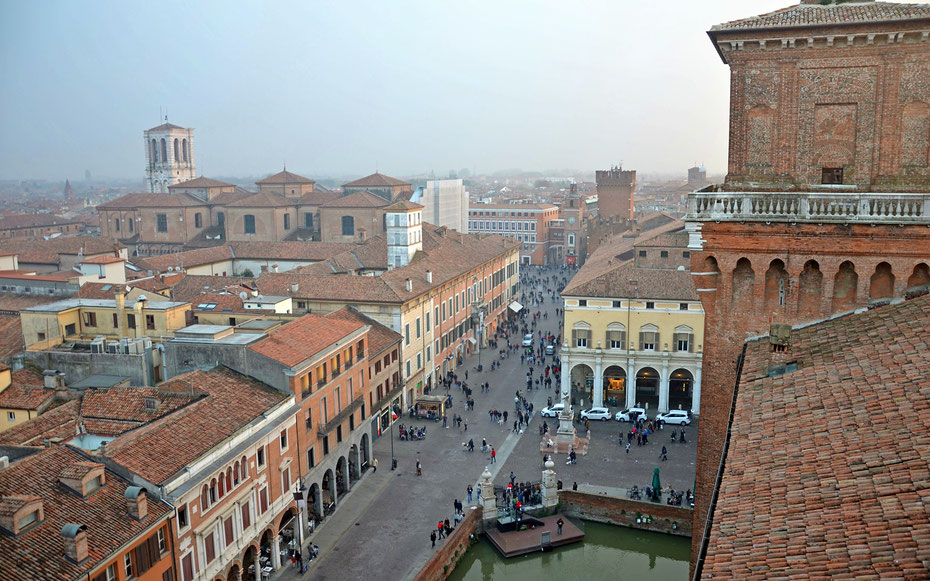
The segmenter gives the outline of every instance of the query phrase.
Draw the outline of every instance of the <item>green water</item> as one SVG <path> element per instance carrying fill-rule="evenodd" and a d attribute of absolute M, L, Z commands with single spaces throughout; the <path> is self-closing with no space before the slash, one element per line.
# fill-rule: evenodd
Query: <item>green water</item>
<path fill-rule="evenodd" d="M 509 581 L 539 581 L 544 579 L 601 580 L 630 580 L 653 579 L 665 581 L 684 580 L 688 579 L 690 539 L 584 521 L 585 538 L 583 542 L 559 548 L 549 552 L 504 559 L 489 542 L 483 540 L 471 548 L 449 577 L 450 581 L 504 580 Z"/>

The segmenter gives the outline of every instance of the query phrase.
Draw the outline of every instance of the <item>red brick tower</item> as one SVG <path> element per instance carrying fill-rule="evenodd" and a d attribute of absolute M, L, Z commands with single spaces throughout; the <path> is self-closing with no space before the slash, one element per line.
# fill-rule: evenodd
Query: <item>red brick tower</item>
<path fill-rule="evenodd" d="M 636 181 L 636 172 L 632 170 L 625 171 L 619 166 L 615 166 L 608 170 L 596 170 L 596 189 L 598 197 L 598 215 L 604 219 L 611 219 L 619 221 L 627 220 L 632 221 L 634 216 L 634 193 Z"/>
<path fill-rule="evenodd" d="M 869 2 L 821 4 L 819 0 L 712 27 L 708 34 L 731 73 L 729 167 L 723 186 L 710 186 L 689 195 L 688 224 L 693 276 L 706 312 L 705 344 L 692 556 L 692 568 L 697 560 L 723 451 L 741 349 L 746 337 L 767 332 L 773 322 L 796 325 L 926 291 L 930 282 L 930 5 Z"/>

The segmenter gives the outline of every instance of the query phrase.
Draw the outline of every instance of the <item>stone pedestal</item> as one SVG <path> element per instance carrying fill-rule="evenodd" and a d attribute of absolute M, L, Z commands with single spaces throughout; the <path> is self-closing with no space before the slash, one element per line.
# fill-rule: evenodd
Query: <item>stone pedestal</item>
<path fill-rule="evenodd" d="M 479 499 L 483 509 L 483 521 L 488 522 L 496 522 L 498 517 L 496 500 L 493 483 L 491 479 L 491 474 L 487 467 L 482 474 L 479 483 L 481 491 L 481 498 Z"/>
<path fill-rule="evenodd" d="M 542 473 L 542 480 L 541 489 L 543 501 L 543 506 L 547 508 L 558 505 L 558 495 L 556 474 L 553 469 L 555 463 L 549 459 L 545 464 L 545 469 Z"/>

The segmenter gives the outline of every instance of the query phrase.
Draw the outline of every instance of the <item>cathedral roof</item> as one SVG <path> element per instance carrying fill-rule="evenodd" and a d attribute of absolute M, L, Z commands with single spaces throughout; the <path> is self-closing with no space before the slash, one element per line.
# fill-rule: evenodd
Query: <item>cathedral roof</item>
<path fill-rule="evenodd" d="M 367 191 L 360 191 L 339 198 L 330 202 L 323 204 L 324 208 L 343 207 L 355 208 L 366 207 L 384 207 L 389 205 L 389 202 Z"/>
<path fill-rule="evenodd" d="M 196 178 L 168 186 L 170 190 L 174 188 L 200 188 L 223 187 L 231 187 L 235 185 L 229 183 L 201 176 Z"/>
<path fill-rule="evenodd" d="M 292 184 L 299 183 L 304 184 L 311 183 L 309 184 L 315 183 L 315 181 L 305 177 L 284 170 L 278 173 L 274 174 L 256 182 L 256 184 Z"/>
<path fill-rule="evenodd" d="M 163 208 L 176 207 L 182 207 L 205 206 L 207 203 L 188 194 L 138 193 L 133 194 L 128 194 L 98 205 L 97 210 L 135 209 L 141 207 Z"/>
<path fill-rule="evenodd" d="M 764 14 L 723 23 L 712 27 L 710 32 L 808 27 L 815 26 L 862 24 L 919 19 L 930 19 L 930 4 L 904 4 L 884 2 L 864 1 L 853 3 L 826 4 L 802 2 L 798 4 Z"/>

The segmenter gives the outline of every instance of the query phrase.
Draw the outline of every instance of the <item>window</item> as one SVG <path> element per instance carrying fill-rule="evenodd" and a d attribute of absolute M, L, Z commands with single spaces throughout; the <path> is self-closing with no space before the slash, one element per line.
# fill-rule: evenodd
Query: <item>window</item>
<path fill-rule="evenodd" d="M 447 316 L 446 315 L 446 305 L 444 302 L 442 305 L 442 319 L 443 321 L 446 320 Z"/>
<path fill-rule="evenodd" d="M 115 230 L 117 232 L 121 231 L 120 230 L 121 223 L 121 219 L 117 218 L 114 222 Z"/>
<path fill-rule="evenodd" d="M 639 257 L 646 257 L 647 255 L 647 251 L 643 250 L 640 250 L 639 253 Z"/>
<path fill-rule="evenodd" d="M 216 217 L 217 215 L 217 225 L 221 227 L 224 226 L 225 222 L 225 217 L 224 212 L 217 212 Z"/>
<path fill-rule="evenodd" d="M 577 328 L 572 330 L 573 338 L 573 343 L 575 347 L 584 348 L 588 348 L 590 344 L 591 331 L 588 329 L 581 328 Z"/>
<path fill-rule="evenodd" d="M 243 530 L 247 530 L 251 523 L 251 515 L 250 504 L 247 500 L 241 505 L 241 510 L 242 526 Z"/>
<path fill-rule="evenodd" d="M 136 329 L 136 325 L 135 316 L 134 314 L 127 314 L 127 327 L 131 329 Z"/>
<path fill-rule="evenodd" d="M 156 532 L 159 552 L 166 552 L 166 540 L 164 531 L 163 527 Z"/>
<path fill-rule="evenodd" d="M 157 232 L 167 232 L 168 228 L 167 227 L 167 214 L 156 214 L 156 228 Z"/>
<path fill-rule="evenodd" d="M 329 453 L 329 444 L 328 435 L 323 437 L 323 452 L 324 456 L 328 455 Z"/>
<path fill-rule="evenodd" d="M 426 319 L 425 320 L 425 329 L 428 330 L 431 328 L 430 319 L 431 314 L 428 310 L 425 315 Z"/>
<path fill-rule="evenodd" d="M 621 325 L 617 324 L 608 325 L 607 336 L 607 344 L 610 349 L 623 349 L 625 342 L 625 331 Z"/>
<path fill-rule="evenodd" d="M 9 412 L 8 413 L 8 421 L 12 422 L 15 421 L 16 415 L 15 417 L 15 412 L 11 411 Z"/>
<path fill-rule="evenodd" d="M 650 351 L 654 351 L 659 340 L 659 334 L 656 327 L 651 325 L 646 325 L 640 333 L 640 346 L 641 350 Z"/>
<path fill-rule="evenodd" d="M 283 226 L 284 230 L 288 230 L 292 227 L 291 226 L 290 214 L 286 213 L 283 216 Z"/>
<path fill-rule="evenodd" d="M 145 321 L 146 329 L 150 330 L 154 330 L 155 328 L 155 320 L 154 315 L 147 314 L 146 316 L 145 314 Z"/>
<path fill-rule="evenodd" d="M 342 216 L 341 220 L 342 232 L 342 236 L 354 236 L 354 217 L 350 216 Z"/>
<path fill-rule="evenodd" d="M 312 409 L 307 409 L 305 416 L 305 427 L 307 432 L 311 431 L 313 423 L 312 420 Z"/>
<path fill-rule="evenodd" d="M 417 356 L 417 368 L 418 370 L 422 368 L 422 353 L 418 353 Z"/>
<path fill-rule="evenodd" d="M 411 361 L 407 359 L 406 364 L 406 375 L 408 379 L 411 375 Z"/>
<path fill-rule="evenodd" d="M 280 432 L 279 440 L 280 444 L 281 452 L 285 451 L 288 447 L 288 436 L 286 428 Z"/>
<path fill-rule="evenodd" d="M 282 490 L 286 491 L 290 489 L 291 485 L 290 474 L 290 470 L 288 466 L 282 470 Z"/>
<path fill-rule="evenodd" d="M 421 320 L 418 316 L 415 323 L 416 331 L 416 338 L 420 338 L 421 336 Z"/>
<path fill-rule="evenodd" d="M 405 345 L 410 345 L 410 328 L 409 324 L 405 324 L 404 334 L 405 336 Z"/>
<path fill-rule="evenodd" d="M 233 518 L 234 517 L 230 516 L 224 520 L 224 528 L 225 546 L 229 546 L 233 542 L 234 538 L 234 533 Z"/>
<path fill-rule="evenodd" d="M 664 251 L 660 251 L 660 257 L 663 258 L 668 258 L 669 254 L 668 251 L 662 250 Z"/>
<path fill-rule="evenodd" d="M 679 352 L 689 352 L 693 351 L 693 338 L 692 329 L 686 325 L 682 325 L 682 326 L 675 328 L 674 339 L 675 350 Z"/>
<path fill-rule="evenodd" d="M 189 524 L 187 505 L 185 504 L 177 509 L 177 520 L 179 528 L 182 529 L 188 526 Z"/>
<path fill-rule="evenodd" d="M 685 258 L 690 258 L 690 251 L 683 251 L 682 253 L 682 257 Z"/>
<path fill-rule="evenodd" d="M 575 244 L 575 235 L 570 233 L 568 236 L 568 245 L 570 246 L 574 246 Z"/>
<path fill-rule="evenodd" d="M 434 310 L 434 316 L 435 326 L 438 326 L 440 321 L 440 309 L 437 305 Z M 428 323 L 427 326 L 429 326 Z"/>
<path fill-rule="evenodd" d="M 258 496 L 258 502 L 259 514 L 264 514 L 268 509 L 268 491 L 267 486 L 260 489 Z"/>
<path fill-rule="evenodd" d="M 194 220 L 196 229 L 197 228 L 202 228 L 203 224 L 202 215 L 201 213 L 195 213 Z"/>
<path fill-rule="evenodd" d="M 843 168 L 822 168 L 822 184 L 833 185 L 843 184 Z"/>
<path fill-rule="evenodd" d="M 255 234 L 256 232 L 255 219 L 254 215 L 248 214 L 244 216 L 244 234 Z"/>
<path fill-rule="evenodd" d="M 118 328 L 119 324 L 119 318 L 117 313 L 113 313 L 112 316 L 114 329 Z"/>
<path fill-rule="evenodd" d="M 89 327 L 97 327 L 97 318 L 96 313 L 92 312 L 85 312 L 85 325 Z"/>
<path fill-rule="evenodd" d="M 163 572 L 162 577 L 162 581 L 174 581 L 174 572 L 173 568 L 169 568 Z"/>
<path fill-rule="evenodd" d="M 313 447 L 311 447 L 307 452 L 308 467 L 311 468 L 315 467 L 315 451 Z"/>
<path fill-rule="evenodd" d="M 337 443 L 341 443 L 343 440 L 342 424 L 341 425 L 337 426 L 336 435 L 337 433 Z"/>
<path fill-rule="evenodd" d="M 329 421 L 328 414 L 328 404 L 327 397 L 323 397 L 321 404 L 321 415 L 325 424 Z"/>
<path fill-rule="evenodd" d="M 304 227 L 307 229 L 313 229 L 313 213 L 308 212 L 304 214 Z"/>
<path fill-rule="evenodd" d="M 265 451 L 264 447 L 260 447 L 257 451 L 256 456 L 256 462 L 259 469 L 263 468 L 265 465 Z"/>
<path fill-rule="evenodd" d="M 132 217 L 130 217 L 127 222 L 128 224 L 130 234 L 131 233 L 134 231 L 134 222 Z"/>
<path fill-rule="evenodd" d="M 192 581 L 193 577 L 193 558 L 192 553 L 188 553 L 183 557 L 181 561 L 182 567 L 182 577 L 183 581 Z"/>
<path fill-rule="evenodd" d="M 114 563 L 108 567 L 102 572 L 93 578 L 93 581 L 117 581 L 116 565 Z"/>
<path fill-rule="evenodd" d="M 648 302 L 647 300 L 646 305 L 646 309 L 654 309 L 655 307 L 655 303 L 653 302 Z"/>
<path fill-rule="evenodd" d="M 336 414 L 340 413 L 342 409 L 341 386 L 336 386 L 334 391 L 335 401 L 335 410 Z"/>
<path fill-rule="evenodd" d="M 689 308 L 688 303 L 680 303 L 679 305 L 679 309 L 683 311 L 685 311 L 689 310 Z"/>
<path fill-rule="evenodd" d="M 127 578 L 132 577 L 133 573 L 133 569 L 131 555 L 129 552 L 124 555 L 124 564 L 125 574 Z"/>
<path fill-rule="evenodd" d="M 580 299 L 578 302 L 578 306 L 582 307 L 586 307 L 587 305 L 587 300 L 585 299 Z"/>

